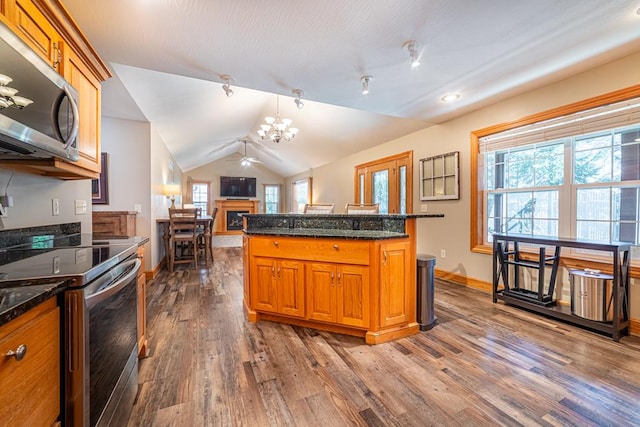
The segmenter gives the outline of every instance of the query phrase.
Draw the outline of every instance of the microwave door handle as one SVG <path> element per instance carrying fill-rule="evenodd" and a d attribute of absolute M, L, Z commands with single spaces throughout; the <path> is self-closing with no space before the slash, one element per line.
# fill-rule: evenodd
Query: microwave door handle
<path fill-rule="evenodd" d="M 65 143 L 64 149 L 68 149 L 78 135 L 79 127 L 79 113 L 78 106 L 71 94 L 67 85 L 63 85 L 63 92 L 60 93 L 53 106 L 51 113 L 52 126 L 58 140 L 65 141 L 65 140 L 60 131 L 58 124 L 59 111 L 65 95 L 67 98 L 72 110 L 73 118 L 73 122 L 71 132 Z"/>
<path fill-rule="evenodd" d="M 135 263 L 135 265 L 126 275 L 122 277 L 117 281 L 98 292 L 87 297 L 85 301 L 88 308 L 89 308 L 103 301 L 119 291 L 128 284 L 133 277 L 137 276 L 141 263 L 140 259 L 136 259 L 129 262 L 129 264 Z"/>

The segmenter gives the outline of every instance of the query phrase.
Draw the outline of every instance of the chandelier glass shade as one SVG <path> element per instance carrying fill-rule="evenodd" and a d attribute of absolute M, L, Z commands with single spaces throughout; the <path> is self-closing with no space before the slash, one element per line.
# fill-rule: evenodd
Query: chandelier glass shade
<path fill-rule="evenodd" d="M 287 118 L 280 118 L 279 111 L 279 97 L 277 97 L 277 108 L 275 117 L 268 116 L 264 119 L 266 123 L 261 125 L 261 127 L 257 132 L 260 137 L 264 140 L 268 139 L 275 143 L 279 143 L 282 141 L 289 141 L 294 138 L 298 132 L 298 128 L 291 127 L 292 120 Z"/>
<path fill-rule="evenodd" d="M 3 74 L 0 74 L 0 110 L 10 107 L 21 109 L 34 102 L 30 99 L 19 96 L 17 96 L 18 90 L 7 86 L 5 86 L 13 81 L 12 78 Z"/>

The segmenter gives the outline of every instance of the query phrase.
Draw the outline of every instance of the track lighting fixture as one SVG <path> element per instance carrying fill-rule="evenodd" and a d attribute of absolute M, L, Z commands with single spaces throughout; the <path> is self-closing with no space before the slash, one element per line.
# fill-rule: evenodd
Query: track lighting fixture
<path fill-rule="evenodd" d="M 231 97 L 234 95 L 234 91 L 230 88 L 230 84 L 229 83 L 233 80 L 227 75 L 223 75 L 219 76 L 225 81 L 225 84 L 221 85 L 227 97 Z"/>
<path fill-rule="evenodd" d="M 362 90 L 362 94 L 365 95 L 369 93 L 369 82 L 374 79 L 370 76 L 369 75 L 361 77 Z"/>
<path fill-rule="evenodd" d="M 304 106 L 304 104 L 302 100 L 300 99 L 303 93 L 303 91 L 298 89 L 296 89 L 291 92 L 296 95 L 296 99 L 294 101 L 298 109 L 302 109 Z"/>
<path fill-rule="evenodd" d="M 405 49 L 410 57 L 411 65 L 412 70 L 416 68 L 420 65 L 419 50 L 419 46 L 418 42 L 412 40 L 405 42 L 402 47 L 404 51 Z"/>

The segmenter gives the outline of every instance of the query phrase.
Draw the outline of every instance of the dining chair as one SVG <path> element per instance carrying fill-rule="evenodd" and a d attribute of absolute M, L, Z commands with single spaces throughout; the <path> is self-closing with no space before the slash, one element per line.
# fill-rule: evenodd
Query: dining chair
<path fill-rule="evenodd" d="M 218 209 L 216 206 L 211 213 L 211 219 L 205 224 L 199 228 L 197 239 L 198 239 L 198 249 L 201 250 L 205 258 L 205 262 L 208 264 L 209 261 L 213 262 L 212 243 L 213 228 L 215 220 L 217 215 Z"/>
<path fill-rule="evenodd" d="M 326 214 L 334 212 L 334 203 L 314 203 L 312 204 L 305 204 L 303 211 L 303 213 L 308 214 Z"/>
<path fill-rule="evenodd" d="M 345 212 L 348 214 L 379 214 L 379 203 L 371 204 L 363 204 L 347 203 L 345 207 Z"/>
<path fill-rule="evenodd" d="M 175 264 L 180 263 L 189 263 L 194 262 L 194 267 L 198 267 L 198 252 L 197 229 L 198 210 L 196 208 L 178 209 L 173 209 L 169 208 L 170 230 L 170 240 L 169 269 L 173 273 Z"/>

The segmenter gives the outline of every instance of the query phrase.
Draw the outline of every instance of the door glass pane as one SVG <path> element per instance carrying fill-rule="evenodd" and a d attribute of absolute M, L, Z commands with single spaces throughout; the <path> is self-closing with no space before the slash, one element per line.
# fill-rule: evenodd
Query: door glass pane
<path fill-rule="evenodd" d="M 373 173 L 373 203 L 379 203 L 379 213 L 389 213 L 389 200 L 388 196 L 389 194 L 388 187 L 389 181 L 388 177 L 389 173 L 388 170 L 382 170 Z"/>
<path fill-rule="evenodd" d="M 208 201 L 208 184 L 198 183 L 194 183 L 192 193 L 192 204 L 197 208 L 201 208 L 201 215 L 208 215 L 207 209 Z"/>
<path fill-rule="evenodd" d="M 359 203 L 364 204 L 365 202 L 365 175 L 360 173 L 359 178 Z"/>

